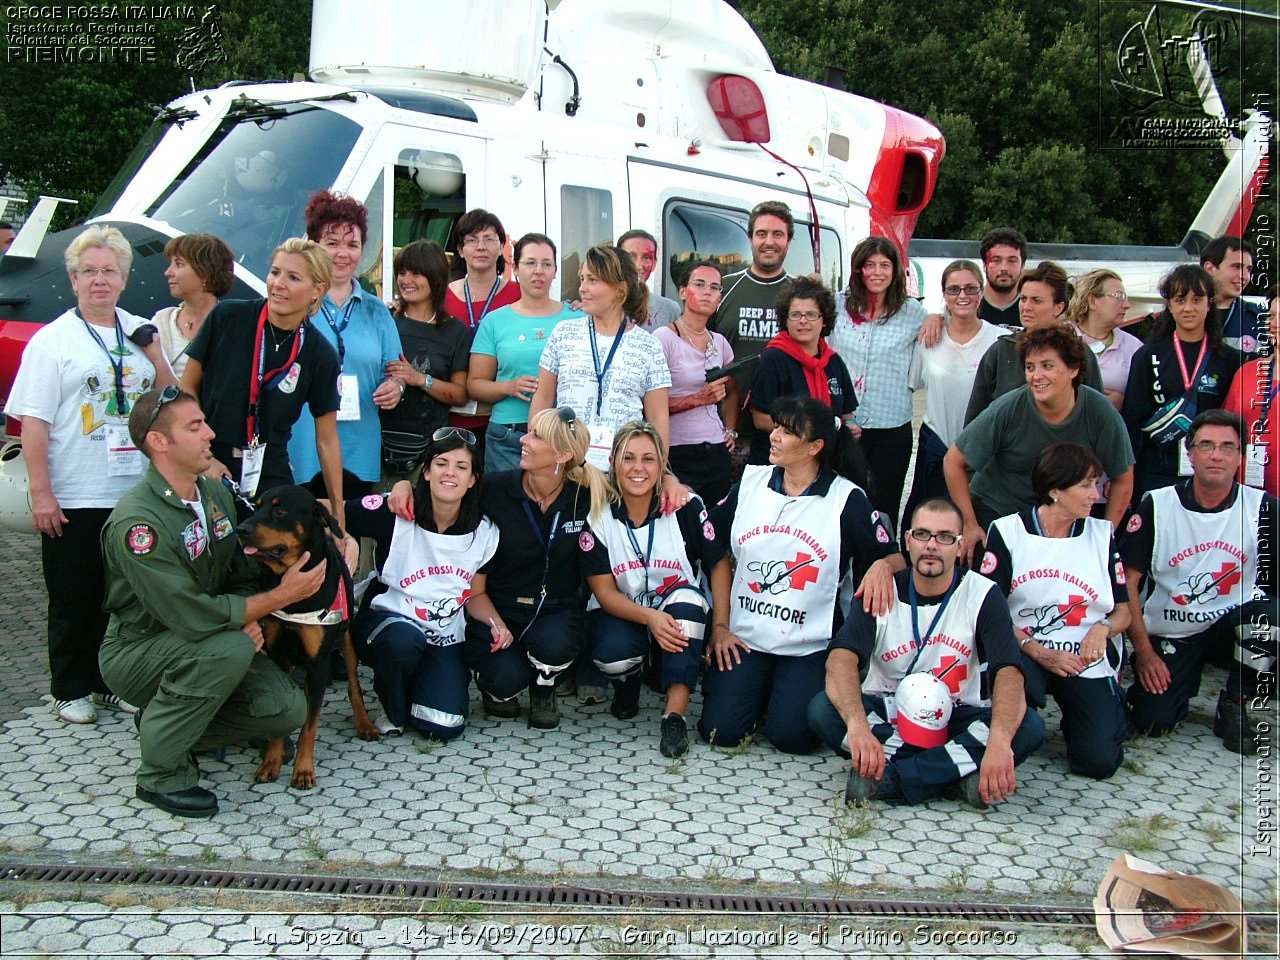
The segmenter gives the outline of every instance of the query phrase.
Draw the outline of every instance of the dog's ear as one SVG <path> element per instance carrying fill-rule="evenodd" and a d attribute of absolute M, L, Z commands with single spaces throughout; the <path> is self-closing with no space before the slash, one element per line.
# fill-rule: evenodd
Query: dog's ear
<path fill-rule="evenodd" d="M 343 532 L 336 520 L 327 508 L 317 500 L 315 504 L 315 515 L 318 520 L 327 527 L 330 532 L 337 538 L 343 537 Z"/>

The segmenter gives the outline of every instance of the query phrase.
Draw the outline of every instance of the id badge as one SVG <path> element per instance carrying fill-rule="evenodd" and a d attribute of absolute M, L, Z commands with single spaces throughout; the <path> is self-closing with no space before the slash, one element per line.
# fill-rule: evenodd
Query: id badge
<path fill-rule="evenodd" d="M 337 421 L 351 421 L 360 419 L 360 403 L 358 381 L 355 375 L 339 374 L 337 385 L 340 401 L 337 417 Z"/>
<path fill-rule="evenodd" d="M 137 476 L 143 472 L 143 454 L 132 442 L 127 427 L 120 425 L 107 425 L 105 428 L 108 447 L 108 476 L 116 477 L 123 476 Z"/>
<path fill-rule="evenodd" d="M 1269 459 L 1269 452 L 1265 444 L 1248 443 L 1245 449 L 1245 484 L 1249 486 L 1262 489 L 1265 483 L 1265 467 Z"/>
<path fill-rule="evenodd" d="M 1193 473 L 1193 468 L 1190 461 L 1189 452 L 1185 444 L 1179 439 L 1178 444 L 1179 458 L 1178 475 L 1181 477 L 1191 476 Z"/>
<path fill-rule="evenodd" d="M 249 499 L 255 496 L 263 467 L 266 444 L 253 443 L 244 448 L 243 453 L 241 477 L 239 484 L 242 494 Z"/>
<path fill-rule="evenodd" d="M 450 408 L 450 412 L 456 414 L 466 416 L 476 416 L 478 411 L 478 401 L 472 398 L 468 403 Z"/>
<path fill-rule="evenodd" d="M 589 447 L 586 456 L 586 462 L 607 473 L 609 469 L 609 463 L 615 431 L 611 426 L 590 426 Z"/>

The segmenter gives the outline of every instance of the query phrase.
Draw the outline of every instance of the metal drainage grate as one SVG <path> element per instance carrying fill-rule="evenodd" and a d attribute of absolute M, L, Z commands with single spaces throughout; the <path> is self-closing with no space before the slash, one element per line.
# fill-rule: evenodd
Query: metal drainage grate
<path fill-rule="evenodd" d="M 887 899 L 858 899 L 598 889 L 571 885 L 534 886 L 475 882 L 460 882 L 164 868 L 48 865 L 0 862 L 0 881 L 144 885 L 154 884 L 194 888 L 412 899 L 442 899 L 491 903 L 605 907 L 619 909 L 813 915 L 856 915 L 935 918 L 963 918 L 968 920 L 1093 925 L 1093 912 L 1047 905 L 962 902 L 940 903 Z"/>

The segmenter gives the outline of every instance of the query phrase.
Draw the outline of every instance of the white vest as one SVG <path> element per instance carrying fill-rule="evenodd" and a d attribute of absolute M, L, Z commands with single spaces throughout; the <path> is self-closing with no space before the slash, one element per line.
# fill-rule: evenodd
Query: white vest
<path fill-rule="evenodd" d="M 824 649 L 831 638 L 834 609 L 840 584 L 841 514 L 856 485 L 836 475 L 826 496 L 787 496 L 768 489 L 773 465 L 747 466 L 740 482 L 737 506 L 731 529 L 731 548 L 736 560 L 730 611 L 730 628 L 750 649 L 778 655 L 803 656 Z"/>
<path fill-rule="evenodd" d="M 1011 583 L 1008 605 L 1014 626 L 1025 631 L 1044 647 L 1079 655 L 1081 643 L 1091 627 L 1115 608 L 1110 561 L 1111 524 L 1105 520 L 1087 517 L 1081 536 L 1058 538 L 1040 536 L 1027 532 L 1020 514 L 1001 517 L 993 523 L 1010 551 Z M 1087 678 L 1114 677 L 1116 672 L 1107 656 L 1079 674 Z"/>
<path fill-rule="evenodd" d="M 464 607 L 471 594 L 471 582 L 476 571 L 495 554 L 499 538 L 497 529 L 489 519 L 483 518 L 473 534 L 445 535 L 425 530 L 412 522 L 397 516 L 387 559 L 382 568 L 379 579 L 389 588 L 370 603 L 371 607 L 415 622 L 424 632 L 429 641 L 442 647 L 461 643 L 465 626 Z"/>
<path fill-rule="evenodd" d="M 926 646 L 912 669 L 913 673 L 931 672 L 949 687 L 954 702 L 973 706 L 990 707 L 990 700 L 982 696 L 982 665 L 978 657 L 975 630 L 979 612 L 989 591 L 995 588 L 994 583 L 977 574 L 965 572 L 939 622 L 925 639 L 925 634 L 938 611 L 937 604 L 919 607 L 917 624 Z M 865 692 L 880 696 L 893 694 L 916 654 L 911 606 L 907 597 L 899 595 L 891 609 L 876 619 L 876 642 L 862 687 Z"/>
<path fill-rule="evenodd" d="M 697 584 L 697 577 L 688 560 L 686 549 L 676 514 L 656 516 L 648 525 L 631 531 L 635 544 L 628 535 L 628 525 L 609 511 L 590 531 L 607 549 L 613 575 L 620 593 L 642 606 L 653 608 L 659 606 L 662 594 L 680 583 Z M 653 544 L 647 568 L 645 562 L 651 527 L 653 531 Z M 600 608 L 599 602 L 593 592 L 588 602 L 588 610 Z"/>
<path fill-rule="evenodd" d="M 1144 607 L 1144 620 L 1150 634 L 1172 638 L 1189 637 L 1206 629 L 1231 608 L 1263 595 L 1257 585 L 1257 531 L 1264 491 L 1239 484 L 1234 504 L 1228 509 L 1210 513 L 1187 511 L 1179 500 L 1176 487 L 1161 488 L 1151 492 L 1155 535 L 1151 574 L 1153 590 Z"/>

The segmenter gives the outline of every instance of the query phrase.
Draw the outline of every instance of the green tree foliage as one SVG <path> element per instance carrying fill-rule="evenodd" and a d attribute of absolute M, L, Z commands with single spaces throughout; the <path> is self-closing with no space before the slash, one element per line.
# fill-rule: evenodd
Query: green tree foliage
<path fill-rule="evenodd" d="M 844 70 L 847 89 L 930 118 L 943 131 L 948 144 L 935 197 L 918 224 L 917 236 L 974 238 L 993 225 L 1015 225 L 1040 242 L 1176 244 L 1226 162 L 1220 149 L 1114 149 L 1106 146 L 1114 132 L 1116 108 L 1108 100 L 1116 39 L 1150 7 L 1109 0 L 1064 0 L 1051 4 L 1020 0 L 954 0 L 933 4 L 888 0 L 738 0 L 734 3 L 758 32 L 781 72 L 821 82 L 829 66 Z M 1238 56 L 1213 65 L 1229 115 L 1238 120 L 1258 96 L 1276 118 L 1275 26 L 1236 19 L 1233 28 L 1243 31 Z M 1190 33 L 1192 12 L 1166 5 L 1160 11 L 1165 34 Z M 1186 70 L 1171 75 L 1177 96 L 1192 99 L 1195 90 Z M 1275 196 L 1273 171 L 1267 195 Z"/>
<path fill-rule="evenodd" d="M 79 204 L 58 209 L 63 222 L 84 217 L 142 135 L 160 107 L 183 93 L 233 80 L 289 79 L 306 69 L 310 27 L 310 4 L 302 2 L 266 5 L 248 0 L 228 0 L 211 5 L 221 40 L 207 48 L 212 57 L 201 62 L 191 76 L 177 62 L 185 31 L 195 30 L 197 36 L 208 37 L 210 28 L 199 20 L 210 6 L 171 9 L 194 9 L 198 15 L 190 19 L 125 20 L 123 12 L 119 23 L 146 23 L 155 25 L 155 62 L 139 62 L 107 47 L 100 62 L 36 62 L 8 57 L 0 68 L 0 176 L 10 176 L 32 197 L 43 193 L 79 200 Z M 13 8 L 31 8 L 28 2 L 0 7 L 0 31 L 8 32 L 9 25 L 34 21 Z"/>

